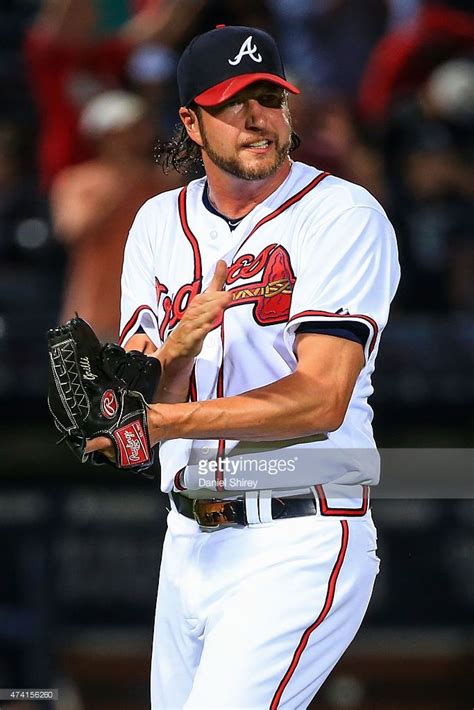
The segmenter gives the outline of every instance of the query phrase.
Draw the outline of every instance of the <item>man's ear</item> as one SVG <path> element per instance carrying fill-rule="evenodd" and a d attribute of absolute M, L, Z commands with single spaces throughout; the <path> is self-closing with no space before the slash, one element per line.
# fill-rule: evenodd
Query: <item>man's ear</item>
<path fill-rule="evenodd" d="M 192 108 L 181 107 L 179 110 L 179 116 L 190 138 L 201 147 L 203 147 L 203 143 L 201 133 L 198 117 L 196 112 Z"/>

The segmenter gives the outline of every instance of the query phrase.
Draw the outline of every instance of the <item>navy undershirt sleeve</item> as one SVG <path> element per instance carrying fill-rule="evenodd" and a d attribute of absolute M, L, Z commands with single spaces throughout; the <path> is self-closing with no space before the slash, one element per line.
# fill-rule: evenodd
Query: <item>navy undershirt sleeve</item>
<path fill-rule="evenodd" d="M 334 322 L 320 322 L 313 321 L 300 324 L 296 331 L 296 334 L 303 333 L 316 333 L 330 335 L 347 339 L 358 343 L 364 348 L 370 334 L 368 327 L 362 323 L 356 322 L 346 322 L 342 323 Z"/>

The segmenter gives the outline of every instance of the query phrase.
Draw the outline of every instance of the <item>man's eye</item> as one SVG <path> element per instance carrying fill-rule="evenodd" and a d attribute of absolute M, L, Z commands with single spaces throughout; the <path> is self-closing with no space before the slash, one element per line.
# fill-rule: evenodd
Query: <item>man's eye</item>
<path fill-rule="evenodd" d="M 259 103 L 263 106 L 271 108 L 281 108 L 283 101 L 283 94 L 262 94 L 258 99 Z"/>

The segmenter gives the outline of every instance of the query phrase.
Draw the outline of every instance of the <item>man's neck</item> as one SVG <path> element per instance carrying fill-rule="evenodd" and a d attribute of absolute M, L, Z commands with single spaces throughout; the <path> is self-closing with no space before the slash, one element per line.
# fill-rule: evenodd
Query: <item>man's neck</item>
<path fill-rule="evenodd" d="M 262 202 L 282 184 L 289 174 L 292 163 L 288 160 L 280 167 L 274 175 L 260 180 L 246 180 L 232 176 L 212 164 L 206 167 L 209 195 L 212 205 L 222 214 L 231 219 L 237 219 L 249 213 L 254 207 Z"/>

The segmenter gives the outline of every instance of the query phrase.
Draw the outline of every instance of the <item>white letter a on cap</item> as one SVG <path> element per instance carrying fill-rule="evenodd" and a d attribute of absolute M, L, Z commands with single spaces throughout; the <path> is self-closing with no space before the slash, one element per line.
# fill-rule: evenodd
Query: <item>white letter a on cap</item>
<path fill-rule="evenodd" d="M 235 65 L 239 64 L 243 57 L 247 55 L 253 60 L 259 64 L 262 60 L 262 56 L 257 51 L 257 46 L 255 45 L 252 46 L 252 41 L 253 37 L 249 36 L 243 43 L 238 53 L 233 60 L 229 59 L 228 61 L 230 65 Z"/>

